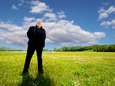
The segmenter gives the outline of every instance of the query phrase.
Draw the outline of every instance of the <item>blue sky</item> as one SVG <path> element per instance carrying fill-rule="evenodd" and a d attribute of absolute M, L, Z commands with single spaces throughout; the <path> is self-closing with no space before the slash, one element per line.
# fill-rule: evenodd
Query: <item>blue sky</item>
<path fill-rule="evenodd" d="M 1 10 L 0 17 L 0 47 L 6 47 L 20 49 L 26 49 L 28 40 L 26 34 L 27 31 L 30 25 L 35 25 L 37 21 L 42 20 L 44 21 L 44 29 L 45 27 L 47 33 L 46 46 L 45 48 L 51 49 L 56 47 L 67 46 L 85 45 L 102 44 L 111 44 L 115 43 L 115 16 L 115 1 L 113 0 L 63 0 L 1 0 L 0 3 L 0 12 Z"/>

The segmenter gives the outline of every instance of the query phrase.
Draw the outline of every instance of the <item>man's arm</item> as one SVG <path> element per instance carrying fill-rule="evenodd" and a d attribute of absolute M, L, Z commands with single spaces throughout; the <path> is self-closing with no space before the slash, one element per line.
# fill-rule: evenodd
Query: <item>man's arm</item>
<path fill-rule="evenodd" d="M 46 31 L 44 29 L 44 33 L 43 38 L 45 41 L 46 37 Z"/>
<path fill-rule="evenodd" d="M 43 29 L 43 40 L 42 38 L 43 42 L 43 47 L 45 47 L 45 45 L 46 33 L 45 29 Z"/>
<path fill-rule="evenodd" d="M 32 36 L 31 37 L 32 33 L 32 28 L 34 27 L 30 26 L 27 32 L 27 37 L 30 39 Z"/>
<path fill-rule="evenodd" d="M 30 38 L 30 28 L 31 28 L 30 26 L 27 32 L 27 37 Z"/>

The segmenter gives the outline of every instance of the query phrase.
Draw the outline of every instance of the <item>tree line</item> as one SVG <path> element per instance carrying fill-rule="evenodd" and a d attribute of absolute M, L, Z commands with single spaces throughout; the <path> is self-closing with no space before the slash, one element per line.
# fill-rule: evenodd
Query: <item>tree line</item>
<path fill-rule="evenodd" d="M 115 44 L 110 44 L 112 45 L 99 45 L 85 46 L 74 46 L 70 47 L 66 46 L 61 48 L 54 48 L 54 51 L 89 51 L 102 52 L 115 52 Z"/>

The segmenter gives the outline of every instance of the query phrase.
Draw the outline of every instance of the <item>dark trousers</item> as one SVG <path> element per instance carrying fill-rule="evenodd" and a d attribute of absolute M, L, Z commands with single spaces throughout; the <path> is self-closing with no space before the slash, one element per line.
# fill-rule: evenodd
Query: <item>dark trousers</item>
<path fill-rule="evenodd" d="M 35 50 L 37 51 L 37 57 L 38 67 L 38 71 L 41 72 L 43 71 L 42 66 L 42 52 L 43 48 L 42 47 L 38 47 L 34 45 L 30 44 L 28 46 L 25 62 L 24 69 L 23 71 L 25 72 L 28 71 L 31 59 L 33 55 Z"/>

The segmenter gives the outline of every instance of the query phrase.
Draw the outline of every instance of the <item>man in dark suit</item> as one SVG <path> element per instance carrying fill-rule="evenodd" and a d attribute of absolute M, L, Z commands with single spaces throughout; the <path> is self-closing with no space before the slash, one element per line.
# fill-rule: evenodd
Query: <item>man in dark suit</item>
<path fill-rule="evenodd" d="M 27 73 L 28 71 L 29 66 L 30 62 L 35 50 L 37 51 L 37 55 L 38 67 L 38 71 L 39 73 L 43 73 L 42 60 L 42 51 L 45 45 L 46 33 L 44 28 L 43 30 L 43 23 L 44 22 L 40 21 L 38 22 L 37 22 L 36 26 L 31 26 L 28 31 L 27 34 L 28 40 L 29 38 L 28 44 L 27 55 L 26 56 L 25 63 L 23 71 L 23 73 Z"/>

